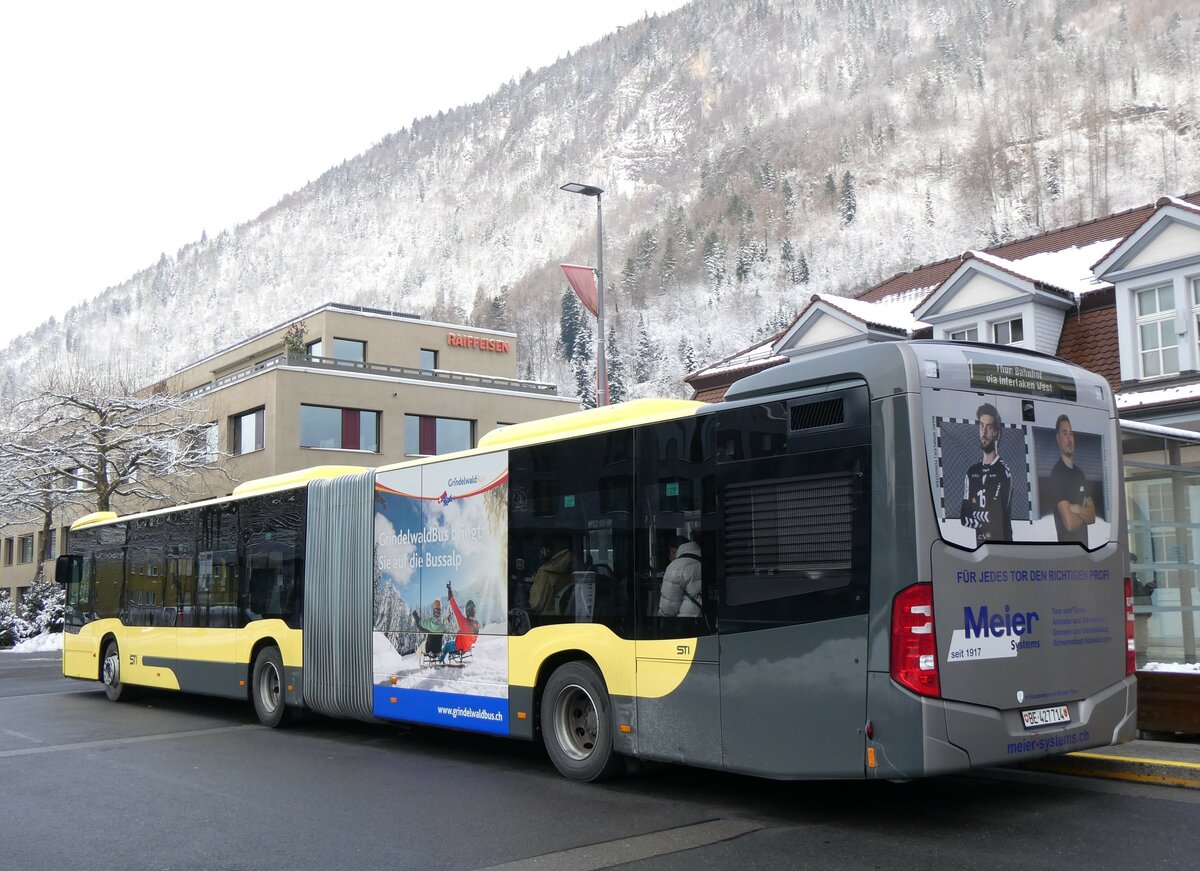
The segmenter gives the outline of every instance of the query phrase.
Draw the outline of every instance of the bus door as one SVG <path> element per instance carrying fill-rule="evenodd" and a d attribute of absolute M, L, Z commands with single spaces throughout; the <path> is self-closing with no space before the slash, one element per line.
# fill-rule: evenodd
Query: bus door
<path fill-rule="evenodd" d="M 161 518 L 156 517 L 134 522 L 131 526 L 126 554 L 126 575 L 120 617 L 126 628 L 120 643 L 121 669 L 122 679 L 130 683 L 175 689 L 179 687 L 172 669 L 176 657 L 175 608 L 171 601 L 170 591 L 166 575 L 166 551 L 162 543 Z"/>
<path fill-rule="evenodd" d="M 721 767 L 720 680 L 715 629 L 715 494 L 712 457 L 713 416 L 658 423 L 636 432 L 636 542 L 635 639 L 637 710 L 637 746 L 640 757 L 714 767 Z"/>
<path fill-rule="evenodd" d="M 871 459 L 868 392 L 865 384 L 833 385 L 794 399 L 737 407 L 717 413 L 717 491 L 722 519 L 716 537 L 721 580 L 719 617 L 721 710 L 724 765 L 731 770 L 773 776 L 863 776 L 865 752 L 864 736 L 868 617 Z"/>
<path fill-rule="evenodd" d="M 238 542 L 239 503 L 231 502 L 205 507 L 201 512 L 199 537 L 194 550 L 195 570 L 191 570 L 192 549 L 188 549 L 179 562 L 178 588 L 181 605 L 177 619 L 180 666 L 196 676 L 197 685 L 192 690 L 219 695 L 240 694 L 247 691 L 232 680 L 233 673 L 211 668 L 212 665 L 233 665 L 237 660 L 237 628 L 245 623 L 238 606 L 241 576 Z"/>

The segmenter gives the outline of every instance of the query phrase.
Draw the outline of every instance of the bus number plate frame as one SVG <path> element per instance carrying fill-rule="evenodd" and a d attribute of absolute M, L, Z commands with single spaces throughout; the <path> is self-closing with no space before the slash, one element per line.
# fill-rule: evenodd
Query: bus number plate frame
<path fill-rule="evenodd" d="M 1071 722 L 1069 710 L 1065 705 L 1056 706 L 1022 711 L 1021 715 L 1025 729 L 1031 729 Z"/>

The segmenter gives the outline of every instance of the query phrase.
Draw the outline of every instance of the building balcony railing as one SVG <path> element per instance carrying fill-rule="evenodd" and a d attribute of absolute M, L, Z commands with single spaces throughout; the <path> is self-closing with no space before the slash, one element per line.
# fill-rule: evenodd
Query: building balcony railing
<path fill-rule="evenodd" d="M 376 363 L 364 363 L 328 357 L 299 354 L 280 354 L 215 379 L 209 383 L 185 392 L 186 397 L 200 396 L 274 368 L 298 368 L 336 372 L 350 372 L 372 376 L 428 382 L 432 384 L 455 385 L 517 392 L 543 396 L 558 396 L 557 386 L 553 384 L 437 369 L 431 370 Z"/>

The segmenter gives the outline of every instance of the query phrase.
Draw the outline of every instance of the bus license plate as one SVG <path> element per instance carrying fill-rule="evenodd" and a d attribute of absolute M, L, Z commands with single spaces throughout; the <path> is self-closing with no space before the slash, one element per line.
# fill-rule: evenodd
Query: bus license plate
<path fill-rule="evenodd" d="M 1021 712 L 1025 728 L 1029 729 L 1047 725 L 1066 723 L 1070 722 L 1069 710 L 1065 705 L 1045 708 L 1035 709 Z"/>

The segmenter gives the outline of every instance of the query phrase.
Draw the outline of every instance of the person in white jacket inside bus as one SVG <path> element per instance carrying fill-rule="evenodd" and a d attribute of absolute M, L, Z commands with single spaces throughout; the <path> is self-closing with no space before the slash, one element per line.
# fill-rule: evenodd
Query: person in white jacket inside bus
<path fill-rule="evenodd" d="M 700 549 L 698 543 L 679 536 L 671 549 L 672 559 L 665 571 L 661 587 L 658 614 L 662 616 L 699 617 L 701 612 L 701 572 Z"/>

